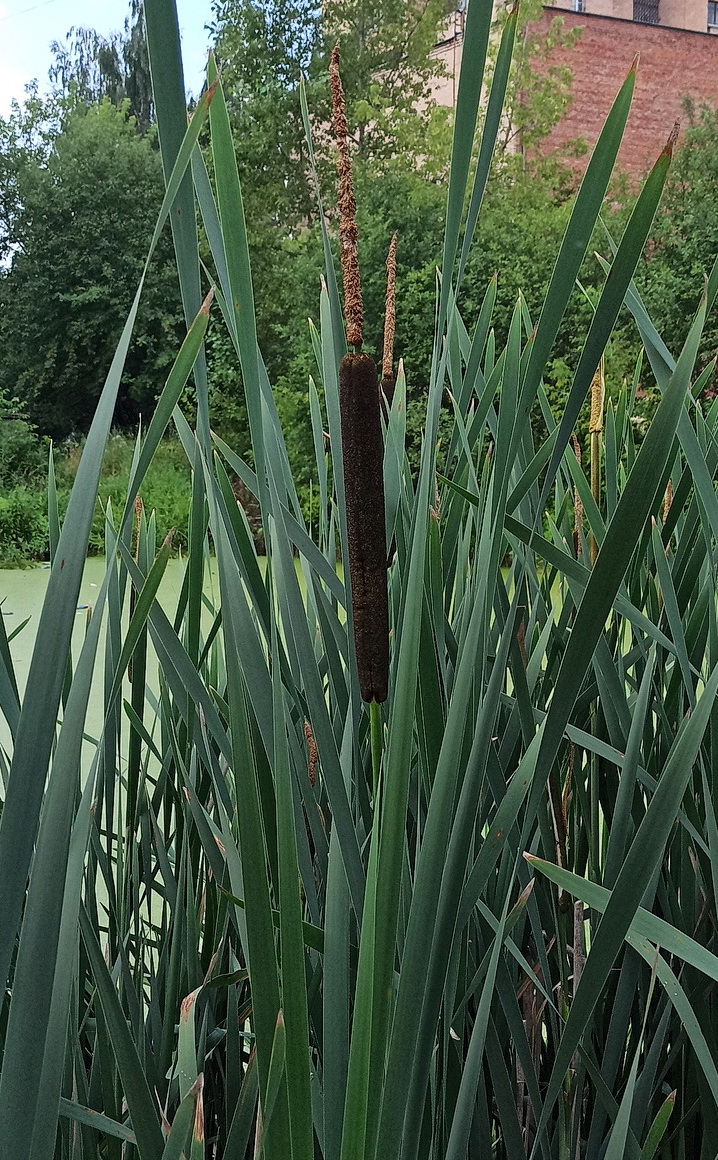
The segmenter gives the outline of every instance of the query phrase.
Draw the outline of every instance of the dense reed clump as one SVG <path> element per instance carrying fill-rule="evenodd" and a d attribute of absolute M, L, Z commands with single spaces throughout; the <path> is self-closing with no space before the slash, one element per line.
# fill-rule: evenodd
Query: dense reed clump
<path fill-rule="evenodd" d="M 503 350 L 494 341 L 495 279 L 475 314 L 463 316 L 459 288 L 501 119 L 517 13 L 508 13 L 492 70 L 476 164 L 473 155 L 493 6 L 469 0 L 446 212 L 447 224 L 419 473 L 406 461 L 406 383 L 400 362 L 382 448 L 378 373 L 361 346 L 360 298 L 349 285 L 346 326 L 323 214 L 324 272 L 308 393 L 316 454 L 319 517 L 306 524 L 255 329 L 249 254 L 228 106 L 210 59 L 209 88 L 187 122 L 174 0 L 144 0 L 167 191 L 152 248 L 169 218 L 174 228 L 188 331 L 132 460 L 125 496 L 104 508 L 105 566 L 86 624 L 76 617 L 104 453 L 140 300 L 140 285 L 103 390 L 63 521 L 52 466 L 48 480 L 51 569 L 27 678 L 15 651 L 25 629 L 0 615 L 0 1160 L 655 1160 L 713 1160 L 718 1153 L 718 1053 L 713 1016 L 718 978 L 718 496 L 718 402 L 704 396 L 715 367 L 696 368 L 703 326 L 718 297 L 718 264 L 695 288 L 695 313 L 682 350 L 669 352 L 632 284 L 670 166 L 670 148 L 659 153 L 614 253 L 560 413 L 553 412 L 542 383 L 602 207 L 631 103 L 636 69 L 623 81 L 586 169 L 537 319 L 519 297 Z M 623 305 L 633 315 L 661 398 L 646 433 L 632 421 L 642 362 L 629 385 L 606 382 L 599 487 L 572 436 Z M 202 348 L 209 321 L 199 273 L 207 271 L 241 370 L 251 428 L 251 463 L 212 433 Z M 148 468 L 172 422 L 192 474 L 191 518 L 177 599 L 166 584 L 169 552 L 148 501 Z M 390 596 L 392 644 L 388 682 L 385 626 L 374 636 L 382 577 Z M 268 553 L 261 559 L 238 496 L 251 494 Z M 194 430 L 177 407 L 192 374 L 199 412 Z M 356 234 L 347 215 L 342 224 L 348 273 L 356 266 Z M 340 203 L 351 206 L 345 148 Z M 360 549 L 338 566 L 348 531 Z M 207 228 L 200 252 L 194 199 Z M 211 166 L 195 149 L 210 140 Z M 591 565 L 585 537 L 600 548 Z M 311 160 L 309 113 L 301 93 Z"/>
<path fill-rule="evenodd" d="M 371 356 L 361 351 L 363 339 L 363 308 L 358 261 L 358 236 L 345 103 L 339 68 L 339 45 L 332 51 L 330 75 L 334 132 L 337 144 L 338 199 L 340 254 L 343 277 L 347 343 L 355 349 L 342 357 L 339 369 L 339 392 L 344 486 L 351 594 L 351 607 L 360 691 L 364 702 L 384 702 L 388 694 L 389 664 L 388 634 L 389 630 L 384 487 L 380 392 L 376 364 Z"/>

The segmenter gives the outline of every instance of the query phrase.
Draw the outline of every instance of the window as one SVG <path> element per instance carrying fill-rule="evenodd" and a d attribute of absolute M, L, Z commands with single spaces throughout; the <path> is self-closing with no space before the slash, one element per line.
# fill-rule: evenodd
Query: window
<path fill-rule="evenodd" d="M 656 25 L 659 23 L 658 0 L 634 0 L 633 9 L 633 19 L 637 22 Z"/>
<path fill-rule="evenodd" d="M 708 8 L 708 17 L 707 22 L 709 28 L 718 27 L 718 0 L 708 0 L 707 10 Z"/>
<path fill-rule="evenodd" d="M 575 12 L 582 13 L 586 11 L 585 4 L 585 0 L 572 0 L 572 10 Z M 715 0 L 716 5 L 718 8 L 718 0 Z"/>

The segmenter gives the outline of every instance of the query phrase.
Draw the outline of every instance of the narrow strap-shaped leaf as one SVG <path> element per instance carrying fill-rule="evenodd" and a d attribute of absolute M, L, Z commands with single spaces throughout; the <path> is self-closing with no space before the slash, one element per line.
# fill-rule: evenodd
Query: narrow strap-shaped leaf
<path fill-rule="evenodd" d="M 140 283 L 103 388 L 81 458 L 63 524 L 38 627 L 16 739 L 12 766 L 0 827 L 0 980 L 6 981 L 19 920 L 56 721 L 90 529 L 99 482 L 103 452 L 112 421 L 117 396 L 147 270 L 182 177 L 207 114 L 212 94 L 208 92 L 195 110 L 167 186 Z"/>
<path fill-rule="evenodd" d="M 97 1131 L 129 1143 L 135 1143 L 136 1139 L 134 1134 L 129 1128 L 90 1108 L 85 1107 L 74 1101 L 61 1097 L 60 1102 L 60 1115 L 87 1126 L 91 1127 Z"/>
<path fill-rule="evenodd" d="M 545 1100 L 543 1118 L 544 1124 L 558 1094 L 565 1074 L 625 936 L 629 929 L 644 893 L 660 860 L 677 811 L 681 803 L 718 691 L 718 666 L 711 675 L 692 715 L 676 740 L 648 809 L 624 862 L 592 945 L 556 1054 Z"/>
<path fill-rule="evenodd" d="M 187 118 L 187 110 L 176 0 L 145 0 L 143 11 L 153 95 L 157 117 L 162 162 L 167 185 L 183 145 Z M 184 171 L 174 196 L 171 224 L 184 313 L 188 328 L 199 311 L 201 303 L 200 271 L 194 197 L 191 174 Z M 195 367 L 198 409 L 198 434 L 206 448 L 209 443 L 209 419 L 207 374 L 204 359 L 201 355 Z"/>
<path fill-rule="evenodd" d="M 526 370 L 522 394 L 524 413 L 528 414 L 571 294 L 605 195 L 626 124 L 635 85 L 635 63 L 631 68 L 613 104 L 588 164 L 556 261 L 537 327 Z"/>
<path fill-rule="evenodd" d="M 517 2 L 506 18 L 496 59 L 484 121 L 480 148 L 469 205 L 457 277 L 453 293 L 458 297 L 478 219 L 504 108 L 504 103 L 515 42 L 519 10 Z M 445 274 L 449 277 L 449 271 L 445 269 Z"/>
<path fill-rule="evenodd" d="M 640 193 L 625 229 L 595 310 L 563 411 L 558 434 L 542 489 L 538 510 L 542 510 L 551 488 L 561 460 L 575 427 L 578 416 L 622 305 L 653 221 L 663 190 L 672 158 L 672 141 L 668 142 L 657 160 Z"/>
<path fill-rule="evenodd" d="M 98 940 L 84 906 L 80 910 L 80 929 L 97 988 L 99 999 L 107 1026 L 130 1115 L 140 1160 L 155 1160 L 163 1153 L 164 1143 L 157 1109 L 145 1077 L 145 1073 Z"/>
<path fill-rule="evenodd" d="M 465 22 L 462 57 L 457 96 L 448 193 L 442 264 L 443 277 L 439 309 L 439 323 L 436 335 L 443 329 L 447 314 L 466 188 L 469 172 L 493 13 L 491 5 L 481 0 L 468 0 Z M 482 141 L 482 152 L 489 161 L 495 144 L 487 135 L 486 145 Z M 493 127 L 494 137 L 499 128 L 497 122 Z"/>

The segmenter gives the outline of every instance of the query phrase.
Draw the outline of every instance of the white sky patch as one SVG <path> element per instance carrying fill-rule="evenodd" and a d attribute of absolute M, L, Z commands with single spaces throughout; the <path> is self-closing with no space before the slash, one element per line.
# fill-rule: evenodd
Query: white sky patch
<path fill-rule="evenodd" d="M 103 37 L 122 28 L 131 7 L 128 0 L 29 0 L 0 0 L 0 116 L 7 116 L 13 97 L 22 103 L 25 93 L 25 86 L 36 78 L 41 92 L 48 90 L 48 70 L 52 62 L 51 41 L 62 41 L 72 26 L 95 28 Z M 208 38 L 203 26 L 212 18 L 211 0 L 176 0 L 182 36 L 186 87 L 196 96 L 201 89 L 206 61 Z"/>
<path fill-rule="evenodd" d="M 12 99 L 17 99 L 21 101 L 25 95 L 24 86 L 30 79 L 24 69 L 8 64 L 4 61 L 0 61 L 0 116 L 6 117 L 10 113 Z"/>

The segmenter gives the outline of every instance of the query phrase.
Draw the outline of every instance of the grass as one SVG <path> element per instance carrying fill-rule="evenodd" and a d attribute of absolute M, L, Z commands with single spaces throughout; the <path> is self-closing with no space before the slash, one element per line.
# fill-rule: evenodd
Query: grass
<path fill-rule="evenodd" d="M 312 530 L 305 523 L 254 329 L 246 236 L 226 105 L 214 76 L 187 129 L 173 0 L 147 0 L 149 45 L 168 190 L 156 237 L 177 197 L 199 205 L 212 251 L 214 302 L 202 304 L 193 213 L 172 216 L 189 332 L 105 529 L 107 570 L 79 657 L 68 667 L 69 640 L 116 392 L 134 318 L 133 307 L 85 446 L 61 529 L 50 479 L 51 576 L 26 693 L 19 702 L 6 640 L 0 635 L 0 703 L 13 743 L 0 760 L 4 797 L 0 834 L 0 963 L 9 984 L 1 1023 L 0 1160 L 167 1158 L 378 1160 L 712 1158 L 718 1153 L 718 1074 L 714 1024 L 718 855 L 716 812 L 718 641 L 716 598 L 718 406 L 696 403 L 706 377 L 693 371 L 702 328 L 718 291 L 718 272 L 696 288 L 696 318 L 682 351 L 670 354 L 630 283 L 671 161 L 662 151 L 617 245 L 561 415 L 551 414 L 541 379 L 611 175 L 631 101 L 635 73 L 626 77 L 592 156 L 538 319 L 518 300 L 506 347 L 496 351 L 490 324 L 491 285 L 479 320 L 460 315 L 460 278 L 488 167 L 507 71 L 497 69 L 477 169 L 471 163 L 490 10 L 470 0 L 457 112 L 435 347 L 418 478 L 405 460 L 405 381 L 400 370 L 383 434 L 390 629 L 389 697 L 381 707 L 361 702 L 352 631 L 350 577 L 335 567 L 347 554 L 337 368 L 346 350 L 335 269 L 325 266 L 316 354 L 326 409 L 311 395 L 321 505 Z M 632 424 L 635 383 L 608 401 L 603 422 L 603 491 L 592 490 L 570 443 L 575 424 L 623 302 L 633 314 L 663 397 L 644 439 Z M 155 600 L 169 552 L 147 507 L 135 513 L 135 498 L 171 420 L 193 474 L 185 583 L 173 617 Z M 241 365 L 251 426 L 253 467 L 211 434 L 201 350 L 211 310 L 223 313 Z M 84 780 L 79 768 L 87 701 L 94 682 L 103 681 L 104 728 Z M 230 482 L 235 474 L 258 504 L 268 553 L 261 570 L 249 524 Z M 193 371 L 199 400 L 196 431 L 175 407 Z M 212 603 L 201 586 L 211 538 L 220 594 Z M 207 183 L 194 143 L 209 128 L 214 185 Z M 441 404 L 452 417 L 439 477 L 435 466 Z M 151 652 L 160 670 L 159 696 L 145 680 Z M 530 419 L 538 404 L 548 436 L 537 443 Z M 105 634 L 105 671 L 94 672 L 100 634 Z"/>

